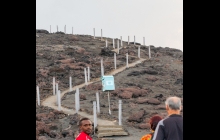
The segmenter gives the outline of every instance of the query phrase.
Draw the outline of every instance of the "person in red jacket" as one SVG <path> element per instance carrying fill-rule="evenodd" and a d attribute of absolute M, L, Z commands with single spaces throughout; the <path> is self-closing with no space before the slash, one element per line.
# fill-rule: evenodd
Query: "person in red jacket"
<path fill-rule="evenodd" d="M 79 122 L 80 132 L 78 136 L 77 136 L 75 140 L 92 140 L 92 137 L 91 139 L 90 135 L 92 132 L 92 123 L 90 119 L 88 118 L 82 118 Z"/>

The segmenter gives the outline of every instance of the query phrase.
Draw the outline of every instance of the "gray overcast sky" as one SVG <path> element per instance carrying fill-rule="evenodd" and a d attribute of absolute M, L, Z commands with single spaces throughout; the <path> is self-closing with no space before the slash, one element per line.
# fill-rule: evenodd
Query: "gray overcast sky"
<path fill-rule="evenodd" d="M 130 37 L 130 41 L 134 42 L 134 35 L 136 42 L 143 44 L 143 37 L 145 37 L 145 45 L 153 45 L 156 47 L 167 47 L 179 49 L 183 51 L 183 0 L 36 0 L 36 29 L 45 29 L 50 31 L 50 24 L 51 26 L 51 32 L 56 32 L 58 24 L 59 31 L 64 31 L 64 27 L 66 24 L 66 32 L 70 34 L 72 33 L 72 26 L 73 28 L 73 33 L 78 34 L 93 35 L 93 28 L 95 28 L 95 36 L 101 36 L 101 28 L 102 30 L 103 37 L 118 38 L 122 35 L 122 40 L 128 41 L 128 36 Z"/>

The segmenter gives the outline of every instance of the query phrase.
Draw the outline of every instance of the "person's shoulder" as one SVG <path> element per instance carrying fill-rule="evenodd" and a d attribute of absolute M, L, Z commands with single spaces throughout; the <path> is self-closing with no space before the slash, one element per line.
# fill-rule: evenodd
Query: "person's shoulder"
<path fill-rule="evenodd" d="M 79 138 L 82 138 L 86 136 L 83 132 L 80 132 L 76 138 L 76 140 L 79 140 Z"/>

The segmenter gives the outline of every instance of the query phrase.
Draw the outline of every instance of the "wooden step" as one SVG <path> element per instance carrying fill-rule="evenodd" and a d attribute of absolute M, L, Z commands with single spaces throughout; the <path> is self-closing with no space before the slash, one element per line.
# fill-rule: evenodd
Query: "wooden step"
<path fill-rule="evenodd" d="M 99 138 L 107 136 L 127 136 L 128 134 L 129 133 L 124 130 L 123 126 L 117 125 L 98 125 L 96 128 L 97 130 L 96 134 L 98 138 Z"/>

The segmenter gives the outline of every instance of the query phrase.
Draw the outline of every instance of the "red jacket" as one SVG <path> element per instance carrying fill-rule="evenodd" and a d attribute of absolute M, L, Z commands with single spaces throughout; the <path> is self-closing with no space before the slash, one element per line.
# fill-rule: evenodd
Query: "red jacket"
<path fill-rule="evenodd" d="M 87 134 L 83 132 L 81 132 L 76 138 L 75 140 L 92 140 L 92 138 Z"/>

